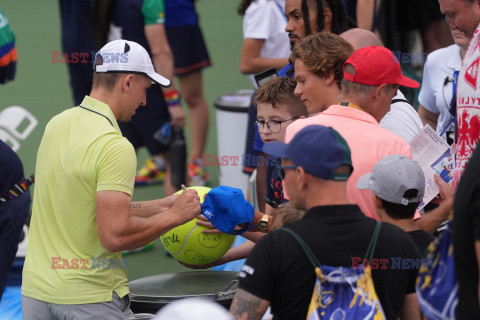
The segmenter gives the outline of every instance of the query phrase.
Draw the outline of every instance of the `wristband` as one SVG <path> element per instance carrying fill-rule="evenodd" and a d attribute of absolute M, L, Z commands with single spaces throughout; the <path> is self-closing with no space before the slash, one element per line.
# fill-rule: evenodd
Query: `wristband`
<path fill-rule="evenodd" d="M 174 88 L 174 89 L 168 92 L 169 93 L 164 93 L 164 97 L 167 104 L 167 107 L 175 107 L 180 106 L 180 99 L 178 91 Z"/>

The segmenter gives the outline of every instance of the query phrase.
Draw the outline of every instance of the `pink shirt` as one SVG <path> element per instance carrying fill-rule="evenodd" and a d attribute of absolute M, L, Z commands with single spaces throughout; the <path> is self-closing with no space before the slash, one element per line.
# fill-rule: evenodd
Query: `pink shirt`
<path fill-rule="evenodd" d="M 339 132 L 342 137 L 346 140 L 351 150 L 352 163 L 354 168 L 353 172 L 347 183 L 347 192 L 348 198 L 351 203 L 357 204 L 365 215 L 379 221 L 379 218 L 375 211 L 372 198 L 372 194 L 370 190 L 359 190 L 356 186 L 358 179 L 364 174 L 372 171 L 375 164 L 383 157 L 390 154 L 399 154 L 407 156 L 411 158 L 411 152 L 410 147 L 407 142 L 397 135 L 381 127 L 375 119 L 369 114 L 360 110 L 338 105 L 332 105 L 327 110 L 320 114 L 310 118 L 298 120 L 289 125 L 286 132 L 285 142 L 288 143 L 298 131 L 309 125 L 320 125 L 332 127 Z"/>

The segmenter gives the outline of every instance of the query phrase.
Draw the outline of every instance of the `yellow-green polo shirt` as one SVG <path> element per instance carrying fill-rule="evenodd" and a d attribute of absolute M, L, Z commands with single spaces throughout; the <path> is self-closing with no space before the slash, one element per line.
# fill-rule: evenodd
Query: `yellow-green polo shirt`
<path fill-rule="evenodd" d="M 121 253 L 111 253 L 104 248 L 99 239 L 96 222 L 95 203 L 96 192 L 104 190 L 116 190 L 132 195 L 136 168 L 136 155 L 133 147 L 127 139 L 123 137 L 113 114 L 109 106 L 86 95 L 81 105 L 67 110 L 54 117 L 47 125 L 38 151 L 35 174 L 36 178 L 28 246 L 23 273 L 22 294 L 28 297 L 55 304 L 79 304 L 112 301 L 112 290 L 122 297 L 129 293 L 126 269 L 121 263 Z"/>

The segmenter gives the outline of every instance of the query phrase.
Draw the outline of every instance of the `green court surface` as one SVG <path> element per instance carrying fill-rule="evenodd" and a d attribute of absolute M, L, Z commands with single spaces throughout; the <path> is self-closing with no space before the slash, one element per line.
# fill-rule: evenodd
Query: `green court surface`
<path fill-rule="evenodd" d="M 15 81 L 0 87 L 0 111 L 11 106 L 20 106 L 28 110 L 38 121 L 38 125 L 26 139 L 17 141 L 20 145 L 18 153 L 24 164 L 26 176 L 34 173 L 36 154 L 46 123 L 56 114 L 72 106 L 73 102 L 68 81 L 67 65 L 62 63 L 52 63 L 52 51 L 61 51 L 59 12 L 58 1 L 2 1 L 0 5 L 8 19 L 15 34 L 18 53 L 17 75 Z M 210 129 L 205 153 L 215 155 L 217 151 L 217 142 L 213 101 L 220 95 L 251 87 L 248 78 L 240 74 L 238 64 L 242 41 L 242 19 L 235 11 L 239 1 L 209 0 L 198 0 L 196 4 L 201 24 L 210 54 L 213 66 L 204 70 L 204 89 L 210 108 Z M 166 257 L 161 243 L 157 241 L 153 250 L 126 256 L 130 280 L 150 275 L 188 270 L 171 258 Z M 148 200 L 164 196 L 162 186 L 152 186 L 135 189 L 134 200 Z M 212 186 L 218 185 L 218 168 L 208 167 Z M 140 151 L 138 165 L 142 165 L 146 155 L 146 151 Z"/>

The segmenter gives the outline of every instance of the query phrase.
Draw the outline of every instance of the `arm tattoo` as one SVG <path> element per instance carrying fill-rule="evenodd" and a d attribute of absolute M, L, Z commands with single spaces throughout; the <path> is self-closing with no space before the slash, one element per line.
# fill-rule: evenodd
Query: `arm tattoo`
<path fill-rule="evenodd" d="M 141 208 L 141 203 L 137 202 L 133 202 L 130 204 L 130 208 Z"/>
<path fill-rule="evenodd" d="M 261 311 L 264 308 L 260 308 L 262 303 L 264 300 L 242 289 L 238 289 L 235 296 L 231 306 L 230 311 L 235 318 L 235 319 L 250 320 L 257 320 L 261 319 L 265 312 L 265 310 Z"/>

